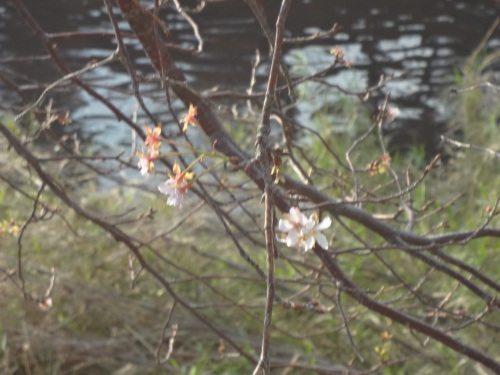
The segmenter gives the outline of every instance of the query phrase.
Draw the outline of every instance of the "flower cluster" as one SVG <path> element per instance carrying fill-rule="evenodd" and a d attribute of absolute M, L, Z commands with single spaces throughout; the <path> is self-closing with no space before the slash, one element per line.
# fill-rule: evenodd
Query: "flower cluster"
<path fill-rule="evenodd" d="M 194 181 L 188 182 L 193 179 L 194 173 L 187 171 L 193 166 L 191 165 L 183 172 L 176 160 L 173 167 L 173 174 L 168 174 L 169 178 L 163 183 L 158 186 L 160 192 L 168 196 L 167 204 L 180 208 L 182 205 L 185 193 L 191 186 Z M 150 172 L 154 172 L 154 161 L 161 157 L 165 157 L 169 155 L 160 155 L 160 149 L 162 142 L 171 143 L 176 143 L 161 137 L 161 124 L 158 124 L 156 128 L 152 129 L 145 125 L 146 134 L 145 145 L 148 148 L 146 153 L 142 147 L 140 153 L 136 153 L 139 159 L 138 168 L 143 176 L 147 176 Z M 190 104 L 188 112 L 181 121 L 184 124 L 183 133 L 187 133 L 188 125 L 197 126 L 196 120 L 197 114 L 197 107 Z"/>
<path fill-rule="evenodd" d="M 157 156 L 157 152 L 153 149 L 149 154 L 145 154 L 143 149 L 141 149 L 141 154 L 137 153 L 135 154 L 139 157 L 138 168 L 140 169 L 140 173 L 144 176 L 148 175 L 150 171 L 154 173 L 154 160 L 156 160 Z"/>
<path fill-rule="evenodd" d="M 139 158 L 138 167 L 142 175 L 144 176 L 148 175 L 150 171 L 154 173 L 154 161 L 158 158 L 159 150 L 161 146 L 161 124 L 158 124 L 156 128 L 151 129 L 145 124 L 146 133 L 146 137 L 145 144 L 147 147 L 147 153 L 144 153 L 144 149 L 141 149 L 141 153 L 135 153 Z"/>
<path fill-rule="evenodd" d="M 309 218 L 304 214 L 300 210 L 298 207 L 292 207 L 289 212 L 289 214 L 284 214 L 282 219 L 279 220 L 278 226 L 278 230 L 284 233 L 280 236 L 278 236 L 278 240 L 285 243 L 290 247 L 297 247 L 302 248 L 304 252 L 313 248 L 316 241 L 324 250 L 328 249 L 328 242 L 326 236 L 321 231 L 330 227 L 331 223 L 330 217 L 325 217 L 320 223 L 317 214 L 313 213 Z"/>

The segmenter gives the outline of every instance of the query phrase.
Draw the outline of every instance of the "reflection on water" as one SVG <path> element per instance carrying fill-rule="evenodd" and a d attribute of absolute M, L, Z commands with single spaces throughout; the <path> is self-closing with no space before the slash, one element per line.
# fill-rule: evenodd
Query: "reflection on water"
<path fill-rule="evenodd" d="M 415 0 L 411 2 L 395 0 L 336 0 L 296 0 L 293 5 L 287 24 L 288 36 L 310 35 L 316 31 L 329 29 L 336 22 L 342 25 L 342 32 L 330 38 L 318 40 L 306 46 L 288 46 L 285 52 L 285 61 L 292 65 L 304 58 L 308 63 L 308 70 L 320 69 L 331 62 L 330 48 L 339 44 L 353 61 L 352 69 L 339 71 L 328 78 L 328 82 L 360 87 L 377 83 L 381 74 L 408 72 L 408 77 L 403 80 L 390 83 L 392 97 L 402 110 L 402 116 L 398 122 L 401 129 L 395 139 L 401 143 L 422 142 L 432 149 L 436 144 L 440 122 L 446 114 L 448 102 L 439 99 L 441 90 L 450 83 L 453 70 L 478 44 L 496 16 L 498 10 L 487 1 Z M 228 1 L 208 5 L 202 13 L 193 15 L 205 42 L 204 52 L 196 56 L 174 52 L 175 57 L 195 88 L 206 89 L 217 86 L 223 89 L 246 90 L 250 79 L 250 65 L 258 48 L 267 57 L 267 44 L 244 1 Z M 30 98 L 35 98 L 41 89 L 32 89 L 36 81 L 48 84 L 60 75 L 50 61 L 33 59 L 46 53 L 10 6 L 1 6 L 0 11 L 0 69 L 25 90 Z M 48 33 L 74 30 L 112 32 L 102 1 L 26 0 L 25 4 Z M 83 92 L 76 92 L 70 95 L 56 95 L 57 105 L 71 109 L 74 122 L 85 134 L 93 134 L 102 145 L 127 144 L 131 134 L 122 134 L 110 112 Z M 72 69 L 79 69 L 92 59 L 101 59 L 111 54 L 115 46 L 111 35 L 57 39 L 58 48 L 66 64 Z M 84 78 L 97 86 L 100 93 L 111 99 L 124 113 L 132 115 L 136 103 L 129 91 L 129 79 L 121 66 L 116 63 L 86 74 Z M 175 37 L 175 42 L 185 47 L 196 47 L 196 41 L 188 24 L 174 11 L 164 11 L 161 16 L 167 21 Z M 141 85 L 148 105 L 164 123 L 168 122 L 165 102 L 153 98 L 160 88 L 155 84 Z M 127 39 L 132 57 L 141 74 L 153 73 L 136 40 Z M 297 114 L 299 121 L 308 119 L 315 107 L 308 105 L 299 108 Z M 18 97 L 4 88 L 0 88 L 4 103 L 18 101 Z M 263 64 L 258 72 L 259 86 L 264 86 L 267 65 Z M 268 4 L 270 19 L 276 15 L 279 1 Z M 491 48 L 500 46 L 500 38 L 498 33 L 488 42 Z M 8 59 L 27 56 L 34 57 L 25 61 L 13 61 Z M 127 23 L 121 20 L 120 27 L 125 31 L 129 30 Z M 380 98 L 374 98 L 371 104 L 374 108 Z M 122 90 L 109 90 L 110 86 L 119 86 Z"/>

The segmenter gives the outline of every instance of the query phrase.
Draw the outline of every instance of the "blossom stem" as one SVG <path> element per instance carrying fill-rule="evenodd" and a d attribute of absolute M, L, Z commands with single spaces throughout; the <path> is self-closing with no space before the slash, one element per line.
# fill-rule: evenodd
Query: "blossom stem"
<path fill-rule="evenodd" d="M 220 161 L 211 166 L 195 177 L 191 182 L 192 183 L 196 182 L 197 180 L 214 169 L 227 162 L 227 160 L 220 160 Z"/>
<path fill-rule="evenodd" d="M 188 172 L 193 166 L 203 159 L 208 156 L 217 158 L 221 158 L 222 160 L 215 164 L 214 166 L 210 167 L 201 174 L 198 178 L 205 174 L 209 171 L 222 164 L 229 161 L 228 157 L 211 152 L 212 153 L 203 153 L 194 160 L 182 173 L 184 174 Z"/>
<path fill-rule="evenodd" d="M 206 156 L 223 159 L 226 161 L 229 161 L 229 158 L 227 156 L 213 152 L 208 153 L 205 151 L 196 148 L 186 143 L 181 143 L 164 138 L 160 138 L 161 142 L 164 142 L 171 145 L 179 147 L 188 149 L 190 151 L 182 151 L 164 154 L 158 156 L 158 158 L 170 156 L 183 155 L 192 153 L 193 154 L 199 154 L 202 158 Z"/>
<path fill-rule="evenodd" d="M 175 146 L 183 148 L 185 148 L 193 150 L 193 151 L 196 150 L 194 147 L 187 143 L 182 143 L 171 140 L 166 138 L 161 137 L 158 139 L 162 142 Z"/>
<path fill-rule="evenodd" d="M 194 152 L 190 150 L 188 150 L 184 151 L 172 152 L 158 155 L 155 159 L 159 159 L 182 155 L 193 154 Z"/>

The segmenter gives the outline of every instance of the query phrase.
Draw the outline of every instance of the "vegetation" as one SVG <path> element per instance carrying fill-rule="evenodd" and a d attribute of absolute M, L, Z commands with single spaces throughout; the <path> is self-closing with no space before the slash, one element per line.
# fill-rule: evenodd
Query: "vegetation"
<path fill-rule="evenodd" d="M 378 373 L 382 374 L 489 373 L 500 360 L 498 301 L 498 219 L 499 177 L 496 159 L 485 150 L 459 148 L 449 142 L 447 163 L 427 159 L 418 146 L 406 154 L 387 151 L 383 128 L 392 118 L 390 102 L 383 103 L 374 117 L 358 99 L 310 81 L 294 84 L 300 103 L 316 105 L 308 94 L 321 86 L 324 100 L 308 127 L 298 123 L 276 104 L 271 116 L 283 138 L 278 149 L 262 141 L 267 119 L 265 95 L 247 97 L 257 115 L 224 119 L 229 138 L 212 138 L 212 109 L 196 91 L 174 81 L 176 71 L 166 86 L 189 108 L 197 105 L 196 119 L 178 114 L 179 137 L 161 141 L 162 152 L 170 156 L 154 160 L 157 175 L 144 180 L 136 171 L 136 155 L 95 154 L 91 145 L 77 146 L 69 140 L 63 113 L 48 107 L 17 123 L 5 112 L 1 120 L 0 216 L 3 220 L 0 259 L 0 311 L 0 372 L 8 374 L 245 374 L 260 370 L 267 374 L 266 358 L 273 373 L 294 374 Z M 493 150 L 499 150 L 498 124 L 500 113 L 491 93 L 469 87 L 485 82 L 484 71 L 498 56 L 478 51 L 457 76 L 456 106 L 463 109 L 451 123 L 460 122 L 460 127 L 448 137 Z M 275 249 L 266 241 L 265 216 L 276 208 L 276 223 L 289 206 L 299 206 L 306 215 L 332 216 L 333 225 L 328 229 L 328 251 L 318 245 L 306 252 L 277 243 Z M 155 186 L 166 178 L 179 175 L 173 160 L 181 160 L 182 171 L 195 173 L 182 207 L 167 207 Z M 232 141 L 251 153 L 254 139 L 265 150 L 252 163 L 230 148 Z M 416 236 L 390 239 L 373 226 L 389 224 L 397 234 L 409 232 Z M 210 138 L 200 150 L 191 143 L 179 150 L 197 130 Z M 471 346 L 482 358 L 456 348 L 438 334 Z M 373 299 L 388 309 L 386 315 L 372 304 L 361 303 L 356 294 Z M 432 328 L 427 332 L 418 325 L 400 324 L 408 316 Z M 337 50 L 330 70 L 348 64 Z M 263 325 L 263 313 L 272 309 L 271 326 Z M 261 126 L 251 130 L 252 142 L 248 142 L 248 124 L 261 122 Z M 142 127 L 129 123 L 139 136 L 147 140 Z M 181 128 L 192 120 L 198 128 L 189 127 L 185 139 Z M 269 304 L 269 284 L 274 282 L 276 295 Z M 331 259 L 346 276 L 332 273 Z M 271 338 L 268 351 L 263 350 L 262 336 Z M 353 213 L 366 213 L 370 219 L 360 220 Z M 131 4 L 119 0 L 123 14 Z M 155 47 L 165 60 L 169 55 L 159 47 Z M 147 41 L 141 40 L 143 48 L 148 52 Z M 280 63 L 275 53 L 272 65 Z"/>

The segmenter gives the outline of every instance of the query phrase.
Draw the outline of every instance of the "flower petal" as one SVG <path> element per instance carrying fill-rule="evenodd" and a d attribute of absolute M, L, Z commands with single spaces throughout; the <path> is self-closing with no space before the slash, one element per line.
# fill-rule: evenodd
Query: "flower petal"
<path fill-rule="evenodd" d="M 298 235 L 298 231 L 297 230 L 294 230 L 290 231 L 287 237 L 287 241 L 286 242 L 288 247 L 293 247 L 297 245 L 299 237 Z"/>
<path fill-rule="evenodd" d="M 285 235 L 278 235 L 276 236 L 278 241 L 284 243 L 288 242 L 287 241 L 287 236 Z"/>
<path fill-rule="evenodd" d="M 316 235 L 316 241 L 319 245 L 320 246 L 325 250 L 327 250 L 329 246 L 328 245 L 328 241 L 326 237 L 326 236 L 321 233 L 318 232 Z"/>
<path fill-rule="evenodd" d="M 175 175 L 179 175 L 181 171 L 180 165 L 178 164 L 177 159 L 174 163 L 173 168 L 172 167 L 173 172 Z"/>
<path fill-rule="evenodd" d="M 182 194 L 177 194 L 175 197 L 175 201 L 173 205 L 176 207 L 181 208 L 182 208 L 184 197 L 184 195 Z"/>
<path fill-rule="evenodd" d="M 171 195 L 169 195 L 166 204 L 167 202 L 167 205 L 173 206 L 177 206 L 177 198 L 175 194 Z"/>
<path fill-rule="evenodd" d="M 158 184 L 158 189 L 162 194 L 169 195 L 173 194 L 175 191 L 176 190 L 172 187 L 172 183 L 171 179 L 169 179 L 163 183 L 159 185 Z"/>
<path fill-rule="evenodd" d="M 315 243 L 315 240 L 314 236 L 308 236 L 303 243 L 304 251 L 307 251 L 313 248 Z"/>
<path fill-rule="evenodd" d="M 292 227 L 294 227 L 292 223 L 286 220 L 280 219 L 278 225 L 278 230 L 284 232 L 288 232 L 294 228 Z"/>
<path fill-rule="evenodd" d="M 140 158 L 138 163 L 138 167 L 140 170 L 141 175 L 145 176 L 148 175 L 149 167 L 149 163 L 147 159 L 145 158 Z"/>
<path fill-rule="evenodd" d="M 306 220 L 304 227 L 302 228 L 302 232 L 305 236 L 306 235 L 316 226 L 316 222 L 312 219 L 312 215 L 311 218 Z"/>
<path fill-rule="evenodd" d="M 328 217 L 323 218 L 323 220 L 318 224 L 317 229 L 318 230 L 323 230 L 329 228 L 331 224 L 331 218 L 327 216 Z"/>
<path fill-rule="evenodd" d="M 301 215 L 302 215 L 299 208 L 297 207 L 292 207 L 289 212 L 289 213 L 291 220 L 292 221 L 296 223 L 301 223 Z"/>

